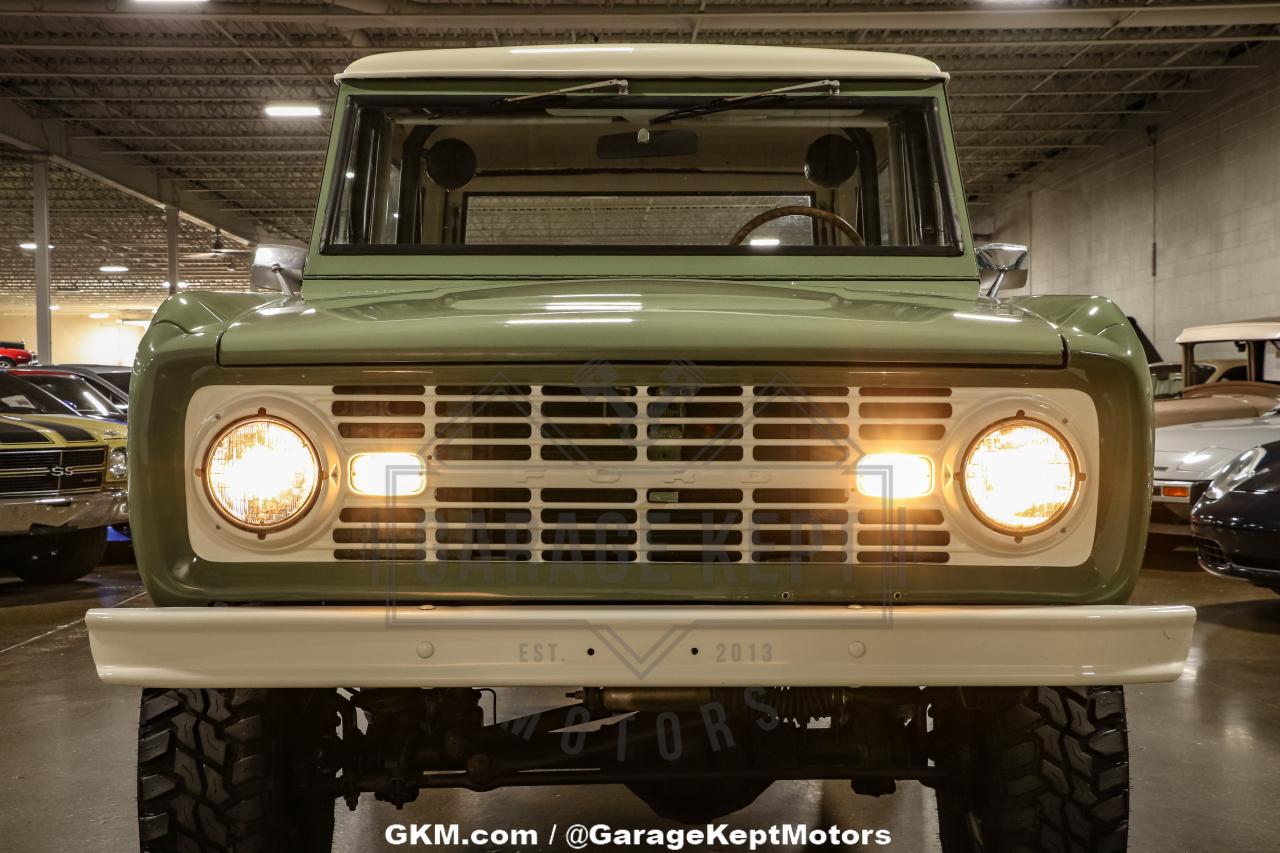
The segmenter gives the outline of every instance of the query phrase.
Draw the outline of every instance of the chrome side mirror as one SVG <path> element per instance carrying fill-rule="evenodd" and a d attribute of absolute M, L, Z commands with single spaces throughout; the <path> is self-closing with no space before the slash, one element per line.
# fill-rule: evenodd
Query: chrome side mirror
<path fill-rule="evenodd" d="M 260 244 L 255 251 L 250 273 L 251 288 L 255 290 L 270 290 L 290 294 L 300 294 L 307 249 L 300 247 L 275 244 Z"/>
<path fill-rule="evenodd" d="M 1029 255 L 1028 249 L 1025 245 L 1006 243 L 991 243 L 976 247 L 975 254 L 979 268 L 980 286 L 986 287 L 986 296 L 996 297 L 1002 289 L 1018 289 L 1026 286 L 1028 279 L 1028 271 L 1023 267 Z"/>

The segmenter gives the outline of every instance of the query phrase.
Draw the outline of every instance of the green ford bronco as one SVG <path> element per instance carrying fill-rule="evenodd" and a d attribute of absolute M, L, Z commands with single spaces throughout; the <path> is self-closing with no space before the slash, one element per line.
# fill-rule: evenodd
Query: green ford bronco
<path fill-rule="evenodd" d="M 1123 850 L 1128 828 L 1128 749 L 1122 684 L 1175 680 L 1190 649 L 1192 608 L 1125 606 L 1138 574 L 1151 499 L 1151 390 L 1142 349 L 1123 313 L 1101 297 L 997 295 L 1026 280 L 1017 246 L 975 248 L 965 210 L 942 74 L 931 62 L 900 55 L 788 48 L 611 44 L 409 52 L 363 58 L 342 74 L 310 250 L 261 247 L 254 293 L 178 295 L 161 307 L 139 350 L 131 413 L 132 532 L 153 607 L 89 611 L 92 651 L 104 682 L 143 687 L 137 784 L 143 850 L 330 850 L 337 799 L 354 808 L 364 793 L 401 806 L 428 788 L 623 783 L 665 818 L 701 822 L 740 810 L 777 779 L 847 779 L 858 794 L 888 795 L 900 779 L 934 789 L 944 850 Z"/>

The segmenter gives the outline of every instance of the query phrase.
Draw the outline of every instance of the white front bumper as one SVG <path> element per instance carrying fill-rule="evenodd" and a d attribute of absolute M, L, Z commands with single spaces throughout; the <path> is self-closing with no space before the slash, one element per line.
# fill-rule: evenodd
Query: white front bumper
<path fill-rule="evenodd" d="M 259 607 L 91 609 L 85 617 L 98 673 L 106 683 L 155 687 L 726 686 L 987 686 L 1113 684 L 1168 681 L 1180 676 L 1191 641 L 1196 611 L 1187 606 L 915 606 L 593 606 Z"/>

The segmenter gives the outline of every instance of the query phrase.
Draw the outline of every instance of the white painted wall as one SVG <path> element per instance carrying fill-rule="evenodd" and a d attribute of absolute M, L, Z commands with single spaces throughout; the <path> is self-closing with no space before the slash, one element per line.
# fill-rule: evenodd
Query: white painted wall
<path fill-rule="evenodd" d="M 993 213 L 995 238 L 1030 243 L 1030 293 L 1100 294 L 1113 299 L 1142 325 L 1166 358 L 1177 359 L 1176 334 L 1187 325 L 1280 315 L 1280 52 L 1262 57 L 1260 69 L 1216 73 L 1206 79 L 1214 93 L 1177 101 L 1171 114 L 1143 119 L 1089 156 L 1037 175 L 1028 192 L 1011 197 Z M 1152 270 L 1152 241 L 1157 246 L 1155 275 Z M 1155 125 L 1154 144 L 1144 128 Z M 1250 53 L 1247 62 L 1260 62 L 1258 55 Z"/>
<path fill-rule="evenodd" d="M 52 330 L 54 349 L 53 356 L 59 363 L 74 363 L 120 365 L 131 365 L 145 328 L 138 325 L 122 322 L 120 313 L 109 313 L 107 319 L 92 319 L 85 312 L 60 310 L 53 315 Z M 0 340 L 25 340 L 29 349 L 36 347 L 35 318 L 33 314 L 12 314 L 0 313 Z M 40 353 L 40 362 L 51 363 L 46 354 Z"/>

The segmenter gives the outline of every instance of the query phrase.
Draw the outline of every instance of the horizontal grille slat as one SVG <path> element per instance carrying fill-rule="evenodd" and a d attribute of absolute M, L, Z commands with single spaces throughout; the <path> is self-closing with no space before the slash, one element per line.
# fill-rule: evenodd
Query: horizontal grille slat
<path fill-rule="evenodd" d="M 339 434 L 344 438 L 383 439 L 417 439 L 425 436 L 425 429 L 423 425 L 418 423 L 376 423 L 347 422 L 339 424 Z"/>
<path fill-rule="evenodd" d="M 425 402 L 419 401 L 390 400 L 351 400 L 347 401 L 335 401 L 331 406 L 331 414 L 341 417 L 385 417 L 418 416 L 424 415 L 426 410 Z"/>
<path fill-rule="evenodd" d="M 422 508 L 376 507 L 374 508 L 345 508 L 340 511 L 339 517 L 341 522 L 386 524 L 399 523 L 422 523 L 426 517 L 426 511 Z"/>
<path fill-rule="evenodd" d="M 426 541 L 426 533 L 422 529 L 410 527 L 401 527 L 381 526 L 373 528 L 338 528 L 333 531 L 333 540 L 338 543 L 421 543 Z"/>
<path fill-rule="evenodd" d="M 338 560 L 371 561 L 421 561 L 426 558 L 427 552 L 421 549 L 390 549 L 363 548 L 359 549 L 335 549 L 334 558 Z"/>
<path fill-rule="evenodd" d="M 342 385 L 333 387 L 333 394 L 341 396 L 384 396 L 388 395 L 421 396 L 426 392 L 426 387 L 421 385 L 402 385 L 387 384 L 383 385 Z"/>
<path fill-rule="evenodd" d="M 952 389 L 935 387 L 891 387 L 867 386 L 859 389 L 858 394 L 863 397 L 952 397 Z"/>
<path fill-rule="evenodd" d="M 906 551 L 859 551 L 856 556 L 859 563 L 878 564 L 945 563 L 950 562 L 950 555 L 946 552 L 941 551 L 935 552 L 927 551 L 910 550 Z"/>
<path fill-rule="evenodd" d="M 858 545 L 874 546 L 909 547 L 947 546 L 950 542 L 950 533 L 946 531 L 920 530 L 913 528 L 888 528 L 877 530 L 860 530 L 857 535 Z"/>
<path fill-rule="evenodd" d="M 931 509 L 915 509 L 902 508 L 894 510 L 863 510 L 859 512 L 858 519 L 860 523 L 868 525 L 902 524 L 915 525 L 934 525 L 943 523 L 944 517 L 940 511 Z"/>
<path fill-rule="evenodd" d="M 952 407 L 947 403 L 914 403 L 902 402 L 882 403 L 861 403 L 858 408 L 859 415 L 864 418 L 887 419 L 946 419 L 951 417 Z"/>
<path fill-rule="evenodd" d="M 333 536 L 335 559 L 522 562 L 781 563 L 841 564 L 898 561 L 918 550 L 926 563 L 949 558 L 950 533 L 939 510 L 912 506 L 905 515 L 869 509 L 853 489 L 852 461 L 891 442 L 943 440 L 955 412 L 951 388 L 853 387 L 801 382 L 793 385 L 618 385 L 607 381 L 540 385 L 523 383 L 339 386 L 324 404 L 338 423 L 344 451 L 417 448 L 428 461 L 428 488 L 407 507 L 344 507 Z"/>
<path fill-rule="evenodd" d="M 865 424 L 859 427 L 859 437 L 866 440 L 897 441 L 924 440 L 940 440 L 945 436 L 946 427 L 940 424 Z"/>

